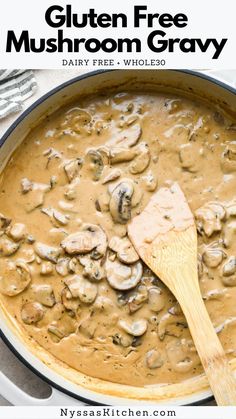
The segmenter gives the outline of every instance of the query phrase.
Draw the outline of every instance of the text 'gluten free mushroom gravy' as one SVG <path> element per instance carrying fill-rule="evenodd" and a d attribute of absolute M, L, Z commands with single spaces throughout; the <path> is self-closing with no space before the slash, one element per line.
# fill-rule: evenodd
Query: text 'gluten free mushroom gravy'
<path fill-rule="evenodd" d="M 162 383 L 176 383 L 200 374 L 202 369 L 183 314 L 174 297 L 158 278 L 142 263 L 127 236 L 127 225 L 134 215 L 140 213 L 156 190 L 177 180 L 183 190 L 194 214 L 198 230 L 199 254 L 199 278 L 202 294 L 212 321 L 229 357 L 234 357 L 236 349 L 236 180 L 236 150 L 235 125 L 220 113 L 201 104 L 169 95 L 121 93 L 112 96 L 87 98 L 60 110 L 32 131 L 13 155 L 3 172 L 0 187 L 0 297 L 9 314 L 14 317 L 25 332 L 57 358 L 87 375 L 118 383 L 140 386 Z"/>

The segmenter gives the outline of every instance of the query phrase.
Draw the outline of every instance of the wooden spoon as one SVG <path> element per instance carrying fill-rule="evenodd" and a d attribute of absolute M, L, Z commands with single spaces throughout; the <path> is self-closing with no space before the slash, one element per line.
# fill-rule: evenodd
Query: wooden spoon
<path fill-rule="evenodd" d="M 167 286 L 175 296 L 180 304 L 187 320 L 190 331 L 203 366 L 218 405 L 236 405 L 236 382 L 229 366 L 227 358 L 209 317 L 201 296 L 198 279 L 197 264 L 197 234 L 193 216 L 183 193 L 178 184 L 174 183 L 171 187 L 162 188 L 152 196 L 148 204 L 141 214 L 133 218 L 128 227 L 128 234 L 136 250 L 147 265 Z"/>

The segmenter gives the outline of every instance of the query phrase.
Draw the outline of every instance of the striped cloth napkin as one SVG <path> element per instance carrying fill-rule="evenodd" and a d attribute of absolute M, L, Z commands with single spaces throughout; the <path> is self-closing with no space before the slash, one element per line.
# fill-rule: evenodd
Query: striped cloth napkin
<path fill-rule="evenodd" d="M 0 70 L 0 119 L 5 117 L 12 113 L 17 112 L 21 110 L 23 106 L 23 101 L 30 97 L 35 91 L 37 87 L 37 83 L 33 71 L 29 70 Z"/>

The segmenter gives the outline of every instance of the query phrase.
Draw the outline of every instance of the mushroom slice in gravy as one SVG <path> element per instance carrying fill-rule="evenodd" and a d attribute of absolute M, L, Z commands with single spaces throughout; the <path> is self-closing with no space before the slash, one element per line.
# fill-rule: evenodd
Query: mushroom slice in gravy
<path fill-rule="evenodd" d="M 142 129 L 140 124 L 136 122 L 136 124 L 130 126 L 124 129 L 119 132 L 115 138 L 113 138 L 106 143 L 107 146 L 117 146 L 131 147 L 135 145 L 136 145 L 140 138 L 142 134 Z"/>
<path fill-rule="evenodd" d="M 9 262 L 5 261 L 2 263 L 1 261 L 0 276 L 0 292 L 5 295 L 10 296 L 15 296 L 19 294 L 24 291 L 31 281 L 31 274 L 30 269 L 26 263 L 22 262 Z"/>
<path fill-rule="evenodd" d="M 195 214 L 197 225 L 198 230 L 201 234 L 202 230 L 206 235 L 208 237 L 212 236 L 212 234 L 216 232 L 220 232 L 222 228 L 222 221 L 225 217 L 226 216 L 226 212 L 223 206 L 219 203 L 209 202 L 202 207 L 196 210 Z"/>
<path fill-rule="evenodd" d="M 217 248 L 207 248 L 204 252 L 202 256 L 202 259 L 206 266 L 211 268 L 215 268 L 220 265 L 223 260 L 226 256 L 225 252 L 221 249 Z"/>
<path fill-rule="evenodd" d="M 68 287 L 71 293 L 73 298 L 74 298 L 78 297 L 81 301 L 87 304 L 90 304 L 94 302 L 96 298 L 98 292 L 97 285 L 90 282 L 86 279 L 79 276 L 79 275 L 75 275 L 73 276 L 68 278 L 64 280 L 65 283 Z"/>
<path fill-rule="evenodd" d="M 106 276 L 105 270 L 101 263 L 101 260 L 93 260 L 89 255 L 85 255 L 85 256 L 78 257 L 81 264 L 84 268 L 83 270 L 83 274 L 84 276 L 92 281 L 98 282 L 105 278 Z"/>
<path fill-rule="evenodd" d="M 11 219 L 10 219 L 6 217 L 2 214 L 0 214 L 0 231 L 4 231 L 10 224 L 11 223 Z"/>
<path fill-rule="evenodd" d="M 110 241 L 109 244 L 109 248 L 118 254 L 117 255 L 117 256 L 121 263 L 122 262 L 128 264 L 132 264 L 138 261 L 139 257 L 133 246 L 128 238 L 122 238 L 115 236 L 113 236 Z"/>
<path fill-rule="evenodd" d="M 68 179 L 69 182 L 72 182 L 78 175 L 80 170 L 83 163 L 83 161 L 81 158 L 77 158 L 66 162 L 66 163 L 64 166 L 64 170 Z"/>
<path fill-rule="evenodd" d="M 20 245 L 19 243 L 16 243 L 9 239 L 9 238 L 3 236 L 1 237 L 0 238 L 0 256 L 10 256 L 14 254 L 18 249 Z"/>
<path fill-rule="evenodd" d="M 92 250 L 94 259 L 102 257 L 105 254 L 107 246 L 107 239 L 105 234 L 101 227 L 97 225 L 91 224 L 85 224 L 81 231 L 72 234 L 68 236 L 61 242 L 61 247 L 70 255 L 90 253 Z"/>
<path fill-rule="evenodd" d="M 111 215 L 114 221 L 114 222 L 118 223 L 125 224 L 131 219 L 131 214 L 132 202 L 131 204 L 132 197 L 134 190 L 133 186 L 131 182 L 120 182 L 112 192 L 109 206 Z"/>
<path fill-rule="evenodd" d="M 142 320 L 137 320 L 132 322 L 128 322 L 124 320 L 120 320 L 119 322 L 119 326 L 126 332 L 131 335 L 136 336 L 141 336 L 146 332 L 148 325 L 146 320 L 144 319 L 140 319 Z"/>
<path fill-rule="evenodd" d="M 78 297 L 74 297 L 68 287 L 64 287 L 61 293 L 61 297 L 62 303 L 67 310 L 75 311 L 79 308 L 80 304 L 80 300 Z"/>
<path fill-rule="evenodd" d="M 163 354 L 159 351 L 155 349 L 151 349 L 153 350 L 148 351 L 146 355 L 146 363 L 148 368 L 150 369 L 154 369 L 162 367 L 164 363 L 164 359 Z"/>
<path fill-rule="evenodd" d="M 129 166 L 129 169 L 130 173 L 134 174 L 138 174 L 143 172 L 148 166 L 150 161 L 151 156 L 150 155 L 150 151 L 147 143 L 141 142 L 143 143 L 140 143 L 136 150 L 136 156 L 135 158 Z"/>
<path fill-rule="evenodd" d="M 61 253 L 61 249 L 59 248 L 58 248 L 44 244 L 45 243 L 36 242 L 34 246 L 34 249 L 36 253 L 40 258 L 51 261 L 51 262 L 56 263 L 58 258 L 59 257 Z"/>
<path fill-rule="evenodd" d="M 140 281 L 142 276 L 143 270 L 141 262 L 137 262 L 132 265 L 128 266 L 116 260 L 115 261 L 111 261 L 108 259 L 105 264 L 106 273 L 107 275 L 107 279 L 112 288 L 123 291 L 131 289 L 135 287 Z"/>
<path fill-rule="evenodd" d="M 21 312 L 21 316 L 24 323 L 28 324 L 28 325 L 37 323 L 38 322 L 43 319 L 44 314 L 44 310 L 41 304 L 37 302 L 29 302 L 23 305 Z"/>
<path fill-rule="evenodd" d="M 55 297 L 53 289 L 51 285 L 47 284 L 41 284 L 37 285 L 33 285 L 31 288 L 33 294 L 37 302 L 38 302 L 47 307 L 53 307 L 56 301 L 55 302 Z"/>
<path fill-rule="evenodd" d="M 94 181 L 98 181 L 100 178 L 102 174 L 104 166 L 104 164 L 102 156 L 99 150 L 94 150 L 92 149 L 87 151 L 85 158 L 85 164 L 87 163 L 89 166 L 89 170 L 92 174 L 92 178 Z"/>
<path fill-rule="evenodd" d="M 25 238 L 26 232 L 26 228 L 25 224 L 19 223 L 14 223 L 9 229 L 7 234 L 16 242 L 18 242 L 23 239 Z"/>

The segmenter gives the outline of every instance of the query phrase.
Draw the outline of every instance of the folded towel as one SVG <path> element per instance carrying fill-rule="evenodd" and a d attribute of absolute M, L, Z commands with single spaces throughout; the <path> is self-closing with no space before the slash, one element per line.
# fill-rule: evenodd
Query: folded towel
<path fill-rule="evenodd" d="M 14 112 L 17 112 L 21 110 L 23 106 L 23 101 L 30 97 L 35 91 L 37 87 L 37 83 L 33 71 L 29 70 L 0 70 L 0 119 L 5 117 Z"/>

